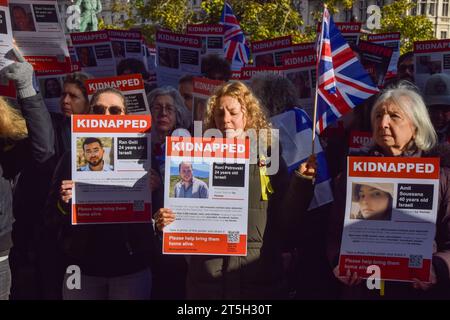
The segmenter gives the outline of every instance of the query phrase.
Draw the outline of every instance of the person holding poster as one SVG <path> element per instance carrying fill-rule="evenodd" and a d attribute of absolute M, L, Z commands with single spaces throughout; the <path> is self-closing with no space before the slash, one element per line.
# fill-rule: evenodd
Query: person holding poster
<path fill-rule="evenodd" d="M 152 283 L 152 267 L 154 251 L 154 231 L 151 223 L 129 223 L 82 225 L 71 225 L 72 208 L 71 203 L 74 184 L 71 173 L 72 151 L 65 154 L 59 162 L 55 171 L 51 189 L 47 203 L 48 221 L 58 232 L 57 242 L 63 255 L 64 270 L 70 265 L 78 265 L 81 270 L 81 290 L 70 290 L 67 280 L 68 274 L 62 282 L 62 295 L 64 300 L 77 300 L 81 299 L 96 300 L 129 299 L 150 299 Z M 111 114 L 111 108 L 116 107 L 123 111 L 115 116 L 124 116 L 127 111 L 123 95 L 113 88 L 106 88 L 96 92 L 91 100 L 91 108 L 95 105 L 102 106 L 98 110 L 103 110 L 104 114 Z"/>
<path fill-rule="evenodd" d="M 384 91 L 377 99 L 372 110 L 371 115 L 374 145 L 368 150 L 359 154 L 374 157 L 410 157 L 410 159 L 434 156 L 441 156 L 440 171 L 438 177 L 438 188 L 436 232 L 435 239 L 437 251 L 433 253 L 428 281 L 411 278 L 412 284 L 407 282 L 387 281 L 384 286 L 384 297 L 390 299 L 417 299 L 432 295 L 436 298 L 443 298 L 450 291 L 448 287 L 450 260 L 450 227 L 448 223 L 450 215 L 450 207 L 445 203 L 450 197 L 449 181 L 450 177 L 450 165 L 444 150 L 434 151 L 437 139 L 425 105 L 422 98 L 410 84 L 401 83 Z M 329 233 L 327 253 L 335 275 L 345 286 L 343 296 L 348 298 L 367 299 L 376 299 L 381 297 L 378 290 L 368 290 L 359 273 L 348 270 L 344 277 L 340 271 L 338 264 L 346 210 L 345 190 L 347 190 L 347 182 L 344 174 L 339 177 L 335 185 L 336 197 L 329 223 Z M 354 194 L 362 206 L 368 207 L 363 198 L 372 191 L 373 197 L 378 198 L 376 206 L 372 200 L 372 214 L 376 211 L 380 212 L 389 207 L 389 197 L 392 186 L 384 186 L 366 183 L 362 183 L 358 189 L 358 195 Z M 397 220 L 405 220 L 412 219 L 404 212 L 402 216 L 397 214 Z M 407 269 L 402 272 L 407 274 L 396 275 L 406 279 L 411 271 Z M 401 200 L 396 200 L 396 208 Z M 375 223 L 385 223 L 379 220 Z M 427 293 L 423 292 L 432 289 Z"/>
<path fill-rule="evenodd" d="M 155 182 L 158 187 L 153 193 L 152 197 L 154 213 L 163 206 L 164 198 L 164 188 L 163 184 L 165 171 L 165 145 L 166 137 L 170 136 L 175 129 L 189 129 L 191 124 L 190 120 L 190 114 L 187 110 L 179 93 L 175 88 L 168 86 L 152 90 L 148 96 L 148 100 L 152 116 L 152 171 Z M 162 249 L 159 249 L 157 269 L 154 270 L 155 277 L 152 289 L 152 296 L 156 299 L 184 299 L 186 267 L 186 262 L 184 258 L 180 256 L 169 256 L 161 254 Z M 159 248 L 163 245 L 157 238 Z M 170 277 L 166 276 L 170 273 Z"/>
<path fill-rule="evenodd" d="M 284 297 L 280 284 L 282 274 L 281 257 L 281 247 L 284 232 L 289 220 L 289 214 L 301 214 L 305 212 L 313 196 L 313 186 L 310 179 L 315 176 L 317 164 L 313 155 L 306 163 L 301 164 L 289 183 L 286 165 L 279 156 L 279 170 L 273 175 L 265 177 L 266 163 L 260 158 L 257 164 L 250 164 L 249 174 L 247 256 L 194 255 L 189 257 L 187 283 L 187 299 L 272 299 Z M 245 130 L 254 129 L 261 134 L 263 129 L 270 129 L 270 124 L 265 111 L 248 87 L 243 82 L 232 82 L 221 86 L 209 100 L 204 122 L 206 129 L 217 129 L 228 138 L 245 138 Z M 162 208 L 155 215 L 156 226 L 160 230 L 175 220 L 176 216 L 170 208 Z M 268 143 L 271 138 L 265 137 Z"/>
<path fill-rule="evenodd" d="M 13 185 L 14 189 L 14 202 L 25 201 L 33 203 L 35 211 L 29 212 L 35 215 L 39 214 L 39 203 L 40 197 L 46 198 L 40 192 L 39 188 L 42 184 L 38 179 L 33 180 L 32 193 L 27 193 L 24 189 L 29 190 L 28 181 L 24 180 L 21 173 L 32 171 L 35 177 L 44 177 L 51 167 L 54 154 L 54 135 L 52 130 L 50 117 L 41 95 L 37 94 L 32 84 L 33 72 L 33 66 L 24 60 L 20 53 L 16 52 L 18 61 L 11 64 L 0 71 L 0 80 L 13 81 L 16 88 L 20 112 L 8 104 L 4 99 L 0 97 L 0 214 L 0 300 L 9 300 L 11 284 L 11 268 L 16 273 L 18 264 L 10 252 L 13 246 L 12 237 L 12 231 L 14 219 L 13 212 Z M 19 243 L 14 243 L 15 248 Z M 31 238 L 31 234 L 26 235 Z"/>

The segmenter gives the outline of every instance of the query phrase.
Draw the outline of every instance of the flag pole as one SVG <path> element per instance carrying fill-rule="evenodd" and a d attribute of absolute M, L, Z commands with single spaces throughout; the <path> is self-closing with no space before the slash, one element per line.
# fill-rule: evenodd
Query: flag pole
<path fill-rule="evenodd" d="M 317 111 L 318 90 L 319 76 L 319 67 L 321 55 L 322 47 L 323 33 L 324 23 L 324 19 L 322 16 L 321 30 L 319 36 L 318 47 L 319 45 L 318 52 L 319 50 L 318 55 L 316 61 L 316 75 L 315 96 L 313 112 L 312 134 L 312 153 L 310 154 L 314 154 L 315 148 L 316 131 Z M 328 5 L 324 4 L 324 9 L 326 9 Z"/>

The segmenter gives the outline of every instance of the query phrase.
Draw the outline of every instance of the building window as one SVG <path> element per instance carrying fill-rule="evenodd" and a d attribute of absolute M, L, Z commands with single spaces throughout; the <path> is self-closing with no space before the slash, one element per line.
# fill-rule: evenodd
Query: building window
<path fill-rule="evenodd" d="M 350 22 L 352 17 L 352 10 L 350 9 L 345 9 L 344 12 L 345 16 L 345 20 L 346 22 Z"/>
<path fill-rule="evenodd" d="M 442 9 L 442 16 L 446 17 L 448 16 L 449 6 L 449 0 L 443 0 Z"/>
<path fill-rule="evenodd" d="M 359 21 L 366 21 L 367 15 L 367 2 L 364 0 L 360 0 L 359 3 Z"/>
<path fill-rule="evenodd" d="M 447 39 L 447 31 L 441 31 L 441 35 L 440 39 Z"/>
<path fill-rule="evenodd" d="M 434 16 L 436 15 L 435 8 L 435 0 L 431 0 L 429 4 L 429 8 L 428 13 L 429 15 Z"/>
<path fill-rule="evenodd" d="M 426 1 L 422 1 L 424 0 L 420 1 L 419 6 L 419 15 L 426 15 L 427 13 L 426 9 L 427 5 Z"/>
<path fill-rule="evenodd" d="M 417 11 L 418 3 L 417 5 L 417 0 L 413 0 L 413 2 L 415 5 L 416 6 L 412 7 L 411 11 L 411 15 L 415 16 L 419 13 Z"/>

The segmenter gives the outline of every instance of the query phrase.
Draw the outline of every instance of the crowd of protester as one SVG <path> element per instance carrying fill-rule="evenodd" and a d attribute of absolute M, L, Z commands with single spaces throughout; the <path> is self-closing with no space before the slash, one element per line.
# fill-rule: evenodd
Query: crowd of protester
<path fill-rule="evenodd" d="M 377 96 L 370 98 L 347 115 L 341 135 L 326 135 L 322 137 L 334 188 L 334 202 L 312 210 L 307 210 L 314 193 L 313 182 L 318 168 L 314 153 L 290 175 L 281 156 L 278 173 L 270 176 L 271 191 L 265 190 L 259 175 L 263 159 L 250 165 L 248 205 L 248 240 L 246 256 L 162 255 L 162 230 L 177 218 L 172 209 L 164 207 L 165 139 L 178 129 L 192 130 L 192 74 L 180 78 L 178 88 L 145 86 L 152 117 L 150 187 L 152 193 L 153 223 L 85 225 L 72 225 L 70 220 L 73 183 L 71 176 L 71 139 L 70 116 L 88 114 L 127 115 L 126 100 L 121 92 L 111 88 L 100 90 L 89 100 L 84 83 L 91 76 L 78 72 L 68 75 L 63 84 L 60 100 L 60 113 L 48 113 L 42 96 L 32 87 L 33 67 L 22 59 L 3 69 L 0 77 L 14 81 L 17 91 L 17 101 L 0 100 L 0 299 L 182 299 L 407 299 L 450 298 L 450 117 L 450 77 L 442 73 L 431 75 L 422 93 L 415 87 L 412 53 L 401 55 L 397 67 L 398 73 Z M 441 161 L 435 246 L 429 282 L 386 282 L 385 296 L 369 290 L 357 273 L 350 273 L 343 277 L 338 274 L 338 261 L 344 219 L 346 180 L 346 159 L 349 154 L 348 137 L 352 130 L 373 132 L 373 144 L 358 155 L 406 157 L 439 157 Z M 249 86 L 239 81 L 231 81 L 231 65 L 223 58 L 212 56 L 201 64 L 203 77 L 224 81 L 209 99 L 203 117 L 203 129 L 217 129 L 229 137 L 243 138 L 247 129 L 261 130 L 272 128 L 270 117 L 301 106 L 296 88 L 288 78 L 271 75 L 256 76 Z M 78 265 L 81 271 L 81 289 L 70 290 L 66 284 L 69 274 L 65 271 L 69 265 Z M 123 61 L 118 67 L 119 74 L 133 73 L 142 68 Z"/>

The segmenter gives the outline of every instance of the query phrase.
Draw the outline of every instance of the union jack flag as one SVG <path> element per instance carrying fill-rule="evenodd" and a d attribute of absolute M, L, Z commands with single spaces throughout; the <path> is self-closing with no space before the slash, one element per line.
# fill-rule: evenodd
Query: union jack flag
<path fill-rule="evenodd" d="M 317 107 L 317 116 L 316 123 L 317 131 L 320 133 L 329 125 L 334 122 L 373 95 L 378 93 L 378 89 L 373 83 L 370 77 L 357 58 L 335 25 L 334 21 L 325 7 L 322 22 L 322 26 L 318 41 L 318 59 L 317 70 L 318 78 Z"/>
<path fill-rule="evenodd" d="M 249 60 L 250 54 L 250 50 L 246 43 L 245 36 L 240 27 L 239 22 L 235 16 L 230 5 L 225 2 L 220 21 L 225 27 L 224 44 L 225 58 L 234 63 L 247 64 Z"/>

